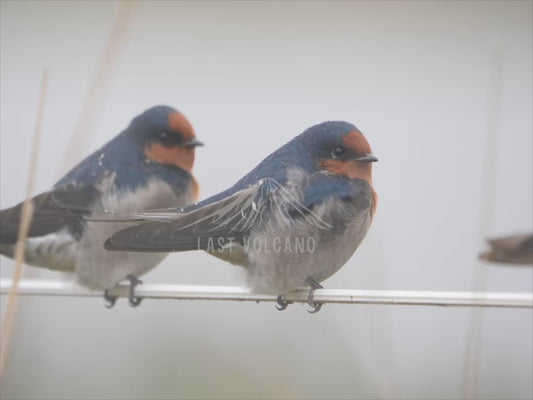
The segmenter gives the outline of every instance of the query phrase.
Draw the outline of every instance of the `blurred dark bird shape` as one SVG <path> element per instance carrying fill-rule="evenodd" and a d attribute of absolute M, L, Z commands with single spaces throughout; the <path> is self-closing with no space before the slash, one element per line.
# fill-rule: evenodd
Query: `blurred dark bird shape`
<path fill-rule="evenodd" d="M 491 250 L 480 254 L 479 258 L 489 262 L 497 263 L 533 266 L 533 234 L 517 234 L 514 235 L 488 240 L 487 241 L 491 248 Z"/>

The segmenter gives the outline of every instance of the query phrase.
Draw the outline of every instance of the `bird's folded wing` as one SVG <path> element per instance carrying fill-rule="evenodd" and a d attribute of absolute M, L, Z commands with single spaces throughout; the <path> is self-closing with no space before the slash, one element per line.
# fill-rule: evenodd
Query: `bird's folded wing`
<path fill-rule="evenodd" d="M 166 252 L 195 250 L 202 249 L 207 240 L 216 240 L 221 237 L 233 236 L 240 239 L 251 228 L 259 211 L 255 203 L 258 193 L 259 185 L 253 185 L 219 201 L 185 212 L 180 209 L 175 212 L 167 210 L 153 210 L 133 214 L 138 218 L 142 218 L 146 222 L 119 231 L 106 241 L 105 246 L 107 250 L 122 250 L 156 252 Z"/>
<path fill-rule="evenodd" d="M 84 223 L 83 216 L 90 212 L 90 206 L 97 200 L 99 193 L 93 186 L 82 186 L 75 184 L 65 184 L 57 187 L 50 191 L 38 195 L 32 198 L 34 212 L 27 237 L 35 237 L 42 236 L 65 229 L 75 236 L 81 235 Z M 17 241 L 22 209 L 22 202 L 18 205 L 0 212 L 0 243 L 7 244 L 13 244 Z"/>
<path fill-rule="evenodd" d="M 151 252 L 168 252 L 211 249 L 231 243 L 242 243 L 251 230 L 268 224 L 271 229 L 290 229 L 291 221 L 297 218 L 306 218 L 325 228 L 329 225 L 300 203 L 295 196 L 274 180 L 266 178 L 259 182 L 218 201 L 195 208 L 174 213 L 172 222 L 167 220 L 173 215 L 165 210 L 136 213 L 137 216 L 144 216 L 146 222 L 120 231 L 107 240 L 105 246 L 109 250 L 121 250 Z"/>
<path fill-rule="evenodd" d="M 180 207 L 181 208 L 170 207 L 172 208 L 153 209 L 142 211 L 131 211 L 126 213 L 112 210 L 99 210 L 95 211 L 89 215 L 85 216 L 85 221 L 103 222 L 138 223 L 152 221 L 164 222 L 167 221 L 174 221 L 177 215 L 185 213 L 184 208 Z"/>

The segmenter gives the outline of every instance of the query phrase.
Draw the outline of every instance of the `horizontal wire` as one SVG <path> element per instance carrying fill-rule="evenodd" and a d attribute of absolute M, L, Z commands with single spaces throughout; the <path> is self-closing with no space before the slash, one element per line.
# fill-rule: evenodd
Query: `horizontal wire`
<path fill-rule="evenodd" d="M 520 308 L 533 308 L 533 293 L 521 292 L 486 292 L 440 291 L 393 290 L 357 290 L 335 289 L 317 289 L 314 294 L 314 300 L 322 303 L 357 304 L 412 305 L 447 306 L 513 307 Z M 151 299 L 202 300 L 245 301 L 259 302 L 263 301 L 272 302 L 277 300 L 277 296 L 251 293 L 249 289 L 241 287 L 224 286 L 154 284 L 144 284 L 136 287 L 135 294 L 140 297 Z M 34 280 L 22 280 L 19 285 L 19 295 L 89 297 L 102 297 L 102 292 L 85 289 L 72 282 L 62 281 Z M 300 289 L 284 296 L 285 300 L 295 302 L 306 302 L 308 294 L 308 289 Z M 127 298 L 129 291 L 129 285 L 120 285 L 109 290 L 109 294 Z M 1 279 L 0 284 L 0 294 L 7 294 L 13 282 L 9 279 Z"/>

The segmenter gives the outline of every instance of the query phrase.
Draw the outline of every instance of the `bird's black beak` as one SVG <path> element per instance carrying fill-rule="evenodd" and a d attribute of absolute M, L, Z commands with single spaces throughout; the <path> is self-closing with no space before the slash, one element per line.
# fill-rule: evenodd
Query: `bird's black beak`
<path fill-rule="evenodd" d="M 378 160 L 374 155 L 370 154 L 366 154 L 366 155 L 356 158 L 356 161 L 361 162 L 377 162 Z"/>
<path fill-rule="evenodd" d="M 205 145 L 203 143 L 199 141 L 195 138 L 187 141 L 181 144 L 181 146 L 186 147 L 192 147 L 201 146 Z"/>

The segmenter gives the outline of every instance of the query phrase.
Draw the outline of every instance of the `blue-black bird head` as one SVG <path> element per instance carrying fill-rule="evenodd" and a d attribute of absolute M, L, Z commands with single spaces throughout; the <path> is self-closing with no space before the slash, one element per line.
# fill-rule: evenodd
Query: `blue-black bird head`
<path fill-rule="evenodd" d="M 327 170 L 337 175 L 353 179 L 363 179 L 371 182 L 371 176 L 372 170 L 371 163 L 378 160 L 372 153 L 371 147 L 362 133 L 353 125 L 347 122 L 339 121 L 328 121 L 314 126 L 308 129 L 296 138 L 305 149 L 317 169 L 322 169 Z"/>
<path fill-rule="evenodd" d="M 194 163 L 195 147 L 203 144 L 197 140 L 193 127 L 184 115 L 171 107 L 165 106 L 156 106 L 147 110 L 133 119 L 129 126 L 124 133 L 128 137 L 141 147 L 142 151 L 146 154 L 147 158 L 159 163 L 164 164 L 174 165 L 190 172 Z"/>

